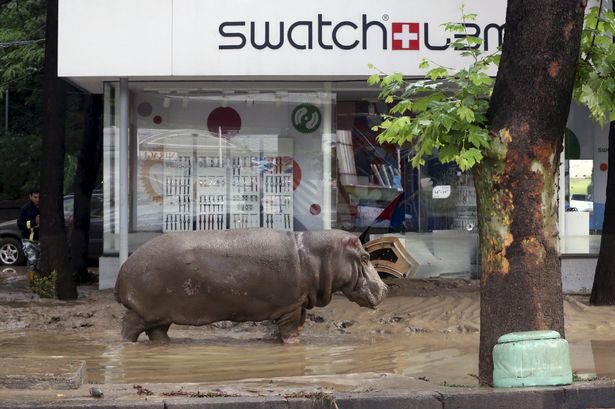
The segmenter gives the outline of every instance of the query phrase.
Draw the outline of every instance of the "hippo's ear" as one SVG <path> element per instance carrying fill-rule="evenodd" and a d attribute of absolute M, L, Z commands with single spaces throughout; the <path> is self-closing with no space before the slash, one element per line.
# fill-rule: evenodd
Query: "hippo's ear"
<path fill-rule="evenodd" d="M 362 246 L 360 241 L 359 238 L 355 237 L 344 237 L 343 242 L 344 248 L 353 248 L 351 249 L 361 248 Z"/>

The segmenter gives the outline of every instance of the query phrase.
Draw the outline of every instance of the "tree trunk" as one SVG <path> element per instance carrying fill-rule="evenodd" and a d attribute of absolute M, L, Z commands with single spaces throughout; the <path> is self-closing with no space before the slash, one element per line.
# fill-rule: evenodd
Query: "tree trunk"
<path fill-rule="evenodd" d="M 87 268 L 90 227 L 91 196 L 96 183 L 98 173 L 102 159 L 102 133 L 100 127 L 100 122 L 103 106 L 101 95 L 90 95 L 85 98 L 87 106 L 84 137 L 79 156 L 76 174 L 74 197 L 74 209 L 73 230 L 71 236 L 71 253 L 73 264 L 77 277 L 82 278 L 88 278 Z"/>
<path fill-rule="evenodd" d="M 559 255 L 557 189 L 559 162 L 565 126 L 570 106 L 585 5 L 584 0 L 547 0 L 539 2 L 508 0 L 506 29 L 501 60 L 489 109 L 489 129 L 494 138 L 493 151 L 474 171 L 478 205 L 481 257 L 481 316 L 479 376 L 483 384 L 491 384 L 493 367 L 492 350 L 499 337 L 505 333 L 530 330 L 551 329 L 564 333 L 563 301 Z"/>
<path fill-rule="evenodd" d="M 590 301 L 591 305 L 615 305 L 615 199 L 615 122 L 611 122 L 609 132 L 608 169 L 604 219 L 603 222 L 601 242 Z"/>
<path fill-rule="evenodd" d="M 58 0 L 49 0 L 47 4 L 46 36 L 44 76 L 44 117 L 41 168 L 41 203 L 40 207 L 41 219 L 40 233 L 41 245 L 41 271 L 45 276 L 55 270 L 57 274 L 56 293 L 59 299 L 77 299 L 77 291 L 69 258 L 63 211 L 63 181 L 64 173 L 66 95 L 67 87 L 65 82 L 57 77 L 57 43 L 58 21 Z"/>

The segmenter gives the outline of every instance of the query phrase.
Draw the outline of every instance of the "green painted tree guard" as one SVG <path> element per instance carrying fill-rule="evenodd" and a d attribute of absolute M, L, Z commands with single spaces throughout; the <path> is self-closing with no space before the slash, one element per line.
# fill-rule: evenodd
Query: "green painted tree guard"
<path fill-rule="evenodd" d="M 493 360 L 494 364 L 493 381 L 495 387 L 523 387 L 566 385 L 572 383 L 572 373 L 570 362 L 569 346 L 566 340 L 561 338 L 559 333 L 555 331 L 529 331 L 505 334 L 499 338 L 493 350 Z"/>

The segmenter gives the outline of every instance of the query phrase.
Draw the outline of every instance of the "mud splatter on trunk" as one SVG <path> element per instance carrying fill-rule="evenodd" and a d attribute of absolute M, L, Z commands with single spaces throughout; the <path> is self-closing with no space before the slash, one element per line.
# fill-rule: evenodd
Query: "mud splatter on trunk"
<path fill-rule="evenodd" d="M 539 329 L 554 329 L 563 334 L 564 327 L 562 290 L 559 263 L 559 244 L 557 232 L 557 209 L 556 192 L 558 161 L 560 148 L 552 147 L 552 154 L 548 157 L 537 158 L 532 152 L 523 151 L 521 155 L 514 153 L 519 148 L 511 148 L 504 162 L 489 159 L 475 170 L 475 181 L 478 199 L 482 273 L 481 278 L 481 346 L 489 346 L 489 353 L 481 357 L 481 365 L 487 366 L 490 376 L 492 368 L 491 351 L 499 336 L 509 332 Z M 480 379 L 487 379 L 483 373 Z M 516 134 L 517 140 L 522 138 Z"/>

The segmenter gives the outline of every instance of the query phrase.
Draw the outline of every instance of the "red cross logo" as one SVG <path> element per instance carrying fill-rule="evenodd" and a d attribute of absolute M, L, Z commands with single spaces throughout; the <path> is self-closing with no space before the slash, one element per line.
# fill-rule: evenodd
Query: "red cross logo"
<path fill-rule="evenodd" d="M 392 50 L 419 50 L 420 46 L 419 41 L 419 23 L 392 23 Z"/>

